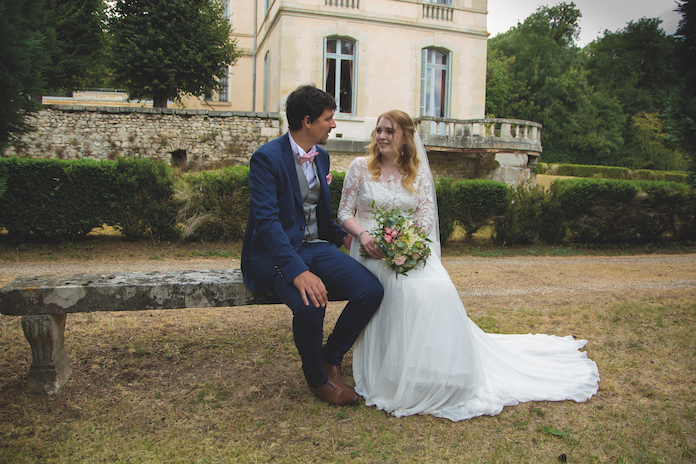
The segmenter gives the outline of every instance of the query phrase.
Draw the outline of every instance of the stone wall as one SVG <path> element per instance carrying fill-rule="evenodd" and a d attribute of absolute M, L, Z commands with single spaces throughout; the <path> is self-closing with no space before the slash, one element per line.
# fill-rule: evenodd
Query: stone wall
<path fill-rule="evenodd" d="M 185 163 L 200 168 L 211 168 L 230 165 L 247 165 L 251 154 L 262 144 L 280 135 L 280 114 L 274 113 L 231 112 L 201 110 L 115 107 L 96 107 L 47 105 L 32 121 L 38 131 L 26 134 L 18 145 L 9 147 L 3 156 L 17 155 L 39 158 L 77 159 L 86 158 L 99 160 L 115 159 L 119 156 L 142 156 L 177 164 Z"/>
<path fill-rule="evenodd" d="M 200 110 L 118 107 L 99 107 L 60 105 L 48 105 L 33 119 L 38 131 L 24 135 L 20 144 L 7 149 L 3 156 L 17 155 L 39 158 L 80 159 L 115 159 L 120 156 L 139 156 L 165 161 L 173 165 L 184 165 L 193 170 L 211 169 L 234 165 L 248 165 L 250 157 L 259 146 L 281 135 L 286 128 L 281 123 L 282 115 L 277 113 L 232 112 Z M 525 128 L 521 137 L 477 137 L 475 145 L 480 147 L 470 147 L 473 138 L 465 134 L 443 137 L 424 134 L 432 171 L 436 179 L 443 176 L 458 179 L 492 179 L 513 185 L 525 181 L 535 181 L 534 167 L 540 156 L 539 129 L 535 129 L 532 139 Z M 354 158 L 365 155 L 369 141 L 348 140 L 331 137 L 326 147 L 331 155 L 331 170 L 345 172 Z M 509 125 L 513 122 L 539 126 L 529 121 L 500 120 Z M 446 120 L 452 127 L 467 121 Z M 539 151 L 529 151 L 528 144 Z M 510 130 L 499 132 L 510 135 Z M 514 149 L 505 149 L 506 144 Z"/>

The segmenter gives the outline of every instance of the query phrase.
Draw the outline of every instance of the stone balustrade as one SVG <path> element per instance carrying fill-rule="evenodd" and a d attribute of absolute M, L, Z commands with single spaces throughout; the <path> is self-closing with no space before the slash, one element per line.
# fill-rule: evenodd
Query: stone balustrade
<path fill-rule="evenodd" d="M 422 7 L 423 9 L 423 18 L 439 20 L 452 22 L 454 17 L 454 9 L 450 6 L 438 4 L 428 3 L 424 3 Z"/>
<path fill-rule="evenodd" d="M 433 174 L 453 177 L 444 169 L 456 163 L 460 178 L 474 178 L 500 181 L 512 185 L 524 182 L 536 183 L 536 176 L 534 168 L 540 159 L 542 150 L 541 137 L 541 124 L 531 121 L 500 118 L 461 120 L 447 118 L 419 117 L 414 121 L 429 154 Z"/>
<path fill-rule="evenodd" d="M 419 132 L 426 146 L 431 147 L 435 150 L 452 148 L 459 149 L 491 149 L 520 150 L 541 153 L 541 124 L 532 121 L 496 118 L 463 120 L 429 117 L 420 117 L 415 120 Z"/>

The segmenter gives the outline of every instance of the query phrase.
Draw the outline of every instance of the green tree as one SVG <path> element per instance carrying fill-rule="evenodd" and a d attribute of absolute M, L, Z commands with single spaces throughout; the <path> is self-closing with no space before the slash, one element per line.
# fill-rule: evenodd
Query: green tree
<path fill-rule="evenodd" d="M 154 99 L 154 107 L 166 108 L 168 99 L 180 101 L 182 94 L 200 96 L 219 88 L 219 79 L 227 76 L 227 66 L 235 63 L 237 56 L 236 43 L 230 39 L 231 28 L 228 20 L 223 17 L 223 10 L 219 1 L 203 0 L 117 0 L 111 12 L 110 29 L 113 35 L 113 69 L 115 82 L 126 89 L 131 99 Z"/>
<path fill-rule="evenodd" d="M 514 103 L 524 106 L 525 102 L 519 100 L 521 92 L 529 92 L 525 88 L 525 84 L 515 79 L 514 67 L 515 61 L 515 56 L 510 57 L 506 56 L 499 50 L 489 47 L 487 59 L 486 94 L 486 101 L 485 112 L 492 117 L 508 117 L 511 113 L 510 105 Z"/>
<path fill-rule="evenodd" d="M 600 93 L 608 98 L 614 98 L 621 106 L 624 124 L 621 131 L 625 145 L 620 151 L 621 163 L 631 167 L 651 167 L 677 164 L 674 151 L 667 147 L 667 138 L 647 136 L 662 133 L 662 121 L 656 120 L 664 110 L 669 92 L 675 84 L 674 61 L 674 39 L 663 31 L 660 26 L 662 20 L 643 18 L 635 22 L 631 22 L 623 29 L 616 32 L 605 31 L 603 36 L 588 45 L 585 50 L 588 55 L 587 67 L 589 83 Z M 664 155 L 663 162 L 657 160 Z"/>
<path fill-rule="evenodd" d="M 677 73 L 680 78 L 669 98 L 666 111 L 668 119 L 668 131 L 673 141 L 689 159 L 693 182 L 696 186 L 696 66 L 693 65 L 696 61 L 696 2 L 689 0 L 680 0 L 677 10 L 682 16 L 676 34 L 677 41 L 676 48 L 676 61 Z"/>
<path fill-rule="evenodd" d="M 104 4 L 102 0 L 0 0 L 0 83 L 0 152 L 10 142 L 15 143 L 22 134 L 33 129 L 28 116 L 40 109 L 41 96 L 49 90 L 73 91 L 98 83 L 104 69 L 106 37 L 104 29 Z"/>
<path fill-rule="evenodd" d="M 15 141 L 22 134 L 33 129 L 26 117 L 38 110 L 39 105 L 32 99 L 32 95 L 40 94 L 43 87 L 42 68 L 47 62 L 47 58 L 42 47 L 43 37 L 39 31 L 40 25 L 35 19 L 41 15 L 43 1 L 39 0 L 28 0 L 20 2 L 13 0 L 0 0 L 0 83 L 0 154 L 9 143 Z"/>
<path fill-rule="evenodd" d="M 602 37 L 587 45 L 586 50 L 589 56 L 587 66 L 589 82 L 599 91 L 617 97 L 625 112 L 631 115 L 641 112 L 662 112 L 669 89 L 675 84 L 674 65 L 674 39 L 666 34 L 660 27 L 662 20 L 643 18 L 635 22 L 631 21 L 625 28 L 616 32 L 605 31 Z"/>
<path fill-rule="evenodd" d="M 606 98 L 595 94 L 593 87 L 589 84 L 585 68 L 586 56 L 574 43 L 579 33 L 578 19 L 582 16 L 574 3 L 562 3 L 553 7 L 542 7 L 516 27 L 489 40 L 489 53 L 488 64 L 494 68 L 488 75 L 486 112 L 497 116 L 533 120 L 543 124 L 542 138 L 544 147 L 543 160 L 550 162 L 569 162 L 585 164 L 614 164 L 618 162 L 617 154 L 622 143 L 621 130 L 623 120 L 618 103 L 610 97 Z"/>
<path fill-rule="evenodd" d="M 627 159 L 631 168 L 636 169 L 671 170 L 679 170 L 685 167 L 680 155 L 674 150 L 667 146 L 667 135 L 663 130 L 662 121 L 658 113 L 651 113 L 639 112 L 631 118 L 630 126 L 632 133 L 631 142 L 628 146 L 628 152 Z"/>
<path fill-rule="evenodd" d="M 46 84 L 46 90 L 50 92 L 62 91 L 67 92 L 99 86 L 106 74 L 107 38 L 105 27 L 105 3 L 101 0 L 45 0 L 45 6 L 41 16 L 42 26 L 42 34 L 46 39 L 43 44 L 50 61 L 42 71 Z"/>

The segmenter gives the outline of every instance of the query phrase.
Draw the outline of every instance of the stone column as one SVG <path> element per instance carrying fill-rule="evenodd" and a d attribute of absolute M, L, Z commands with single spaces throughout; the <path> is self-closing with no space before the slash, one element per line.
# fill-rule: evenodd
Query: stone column
<path fill-rule="evenodd" d="M 69 378 L 72 372 L 69 358 L 64 348 L 64 333 L 67 314 L 57 315 L 28 315 L 22 316 L 22 327 L 26 338 L 31 346 L 32 354 L 32 362 L 26 376 L 27 386 L 27 393 L 38 394 L 52 395 L 56 394 Z"/>

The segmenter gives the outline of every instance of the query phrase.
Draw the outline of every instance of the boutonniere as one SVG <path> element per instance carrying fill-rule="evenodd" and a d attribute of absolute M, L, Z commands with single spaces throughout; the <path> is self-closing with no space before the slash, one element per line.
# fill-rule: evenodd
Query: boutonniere
<path fill-rule="evenodd" d="M 326 179 L 327 185 L 330 185 L 332 180 L 332 175 L 333 174 L 329 173 L 326 175 Z"/>

